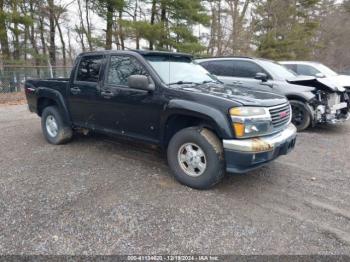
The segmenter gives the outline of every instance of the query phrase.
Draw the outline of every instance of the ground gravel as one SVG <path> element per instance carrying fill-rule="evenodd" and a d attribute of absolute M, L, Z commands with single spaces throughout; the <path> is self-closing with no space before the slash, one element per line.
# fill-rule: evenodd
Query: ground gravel
<path fill-rule="evenodd" d="M 181 185 L 174 180 L 168 169 L 163 153 L 151 147 L 101 136 L 77 136 L 71 143 L 61 146 L 50 145 L 42 137 L 39 117 L 29 113 L 24 105 L 0 106 L 0 254 L 205 254 L 350 254 L 350 248 L 350 146 L 350 123 L 334 127 L 330 126 L 312 129 L 299 135 L 296 148 L 293 152 L 256 171 L 243 175 L 227 176 L 221 184 L 209 191 L 197 191 Z"/>

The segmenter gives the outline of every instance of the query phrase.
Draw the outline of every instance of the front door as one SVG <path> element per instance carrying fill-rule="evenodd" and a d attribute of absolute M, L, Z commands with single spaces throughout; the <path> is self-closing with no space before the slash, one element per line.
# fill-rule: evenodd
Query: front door
<path fill-rule="evenodd" d="M 132 75 L 146 75 L 152 81 L 145 67 L 134 57 L 130 55 L 111 55 L 109 59 L 109 63 L 101 92 L 100 98 L 103 102 L 101 115 L 99 118 L 99 125 L 110 132 L 137 138 L 151 142 L 157 143 L 159 139 L 160 129 L 159 131 L 160 115 L 163 103 L 158 93 L 160 89 L 156 88 L 154 91 L 150 91 L 128 88 L 128 78 Z"/>

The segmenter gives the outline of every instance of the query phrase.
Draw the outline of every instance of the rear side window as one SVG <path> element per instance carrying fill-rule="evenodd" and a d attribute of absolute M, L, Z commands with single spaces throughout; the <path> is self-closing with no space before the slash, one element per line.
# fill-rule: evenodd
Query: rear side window
<path fill-rule="evenodd" d="M 114 55 L 116 56 L 111 56 L 109 69 L 108 70 L 107 84 L 126 86 L 128 85 L 128 78 L 132 75 L 148 75 L 142 64 L 135 58 L 130 56 L 120 55 Z"/>
<path fill-rule="evenodd" d="M 265 73 L 265 71 L 258 65 L 252 62 L 246 61 L 234 60 L 236 61 L 232 61 L 233 67 L 233 72 L 234 70 L 233 76 L 237 77 L 246 78 L 255 78 L 256 74 L 259 73 Z"/>
<path fill-rule="evenodd" d="M 258 65 L 252 62 L 247 61 L 233 60 L 224 60 L 220 61 L 208 61 L 200 64 L 205 68 L 211 73 L 218 76 L 238 77 L 245 78 L 253 78 L 255 77 L 257 73 L 265 73 L 265 71 Z"/>
<path fill-rule="evenodd" d="M 83 58 L 82 56 L 77 72 L 76 81 L 94 82 L 98 82 L 99 78 L 100 71 L 103 59 L 103 56 L 84 56 Z"/>
<path fill-rule="evenodd" d="M 301 75 L 310 76 L 316 76 L 317 73 L 320 73 L 320 71 L 319 71 L 313 67 L 308 65 L 297 65 L 297 74 Z"/>
<path fill-rule="evenodd" d="M 296 73 L 298 73 L 297 70 L 297 65 L 293 64 L 282 64 L 283 66 L 292 71 Z"/>
<path fill-rule="evenodd" d="M 232 61 L 227 60 L 223 60 L 221 61 L 209 61 L 201 63 L 200 64 L 212 74 L 219 76 L 234 76 L 233 73 L 233 66 Z"/>

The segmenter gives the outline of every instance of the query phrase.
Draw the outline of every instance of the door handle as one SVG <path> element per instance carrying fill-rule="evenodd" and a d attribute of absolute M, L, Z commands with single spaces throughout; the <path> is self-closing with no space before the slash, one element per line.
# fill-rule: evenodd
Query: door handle
<path fill-rule="evenodd" d="M 82 90 L 78 87 L 73 87 L 70 89 L 72 94 L 79 94 L 81 91 Z"/>
<path fill-rule="evenodd" d="M 109 90 L 105 90 L 101 92 L 101 94 L 103 97 L 108 99 L 114 96 L 114 94 Z"/>

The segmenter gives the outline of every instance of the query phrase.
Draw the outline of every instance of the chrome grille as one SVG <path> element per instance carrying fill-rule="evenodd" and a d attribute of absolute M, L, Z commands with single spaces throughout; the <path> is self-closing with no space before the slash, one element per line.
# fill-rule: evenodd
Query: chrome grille
<path fill-rule="evenodd" d="M 291 111 L 290 104 L 288 103 L 286 104 L 285 104 L 269 108 L 269 111 L 272 119 L 272 123 L 274 128 L 279 128 L 289 123 L 291 119 Z"/>

